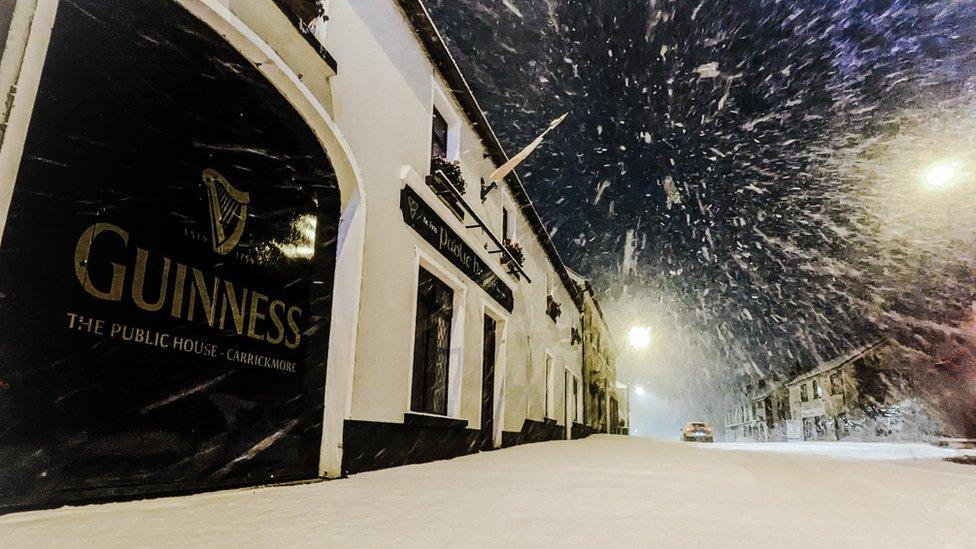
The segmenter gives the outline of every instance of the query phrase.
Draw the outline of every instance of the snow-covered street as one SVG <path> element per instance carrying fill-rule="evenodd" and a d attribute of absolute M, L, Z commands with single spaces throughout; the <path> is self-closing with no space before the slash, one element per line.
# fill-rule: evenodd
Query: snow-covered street
<path fill-rule="evenodd" d="M 752 445 L 699 445 L 610 436 L 594 436 L 584 440 L 539 443 L 444 461 L 355 475 L 347 479 L 294 486 L 226 491 L 192 496 L 14 514 L 0 518 L 0 538 L 4 547 L 92 546 L 97 547 L 188 546 L 459 547 L 810 546 L 924 546 L 955 547 L 976 545 L 971 519 L 976 508 L 976 468 L 938 459 L 955 452 L 918 445 L 837 445 L 833 456 L 829 445 L 809 445 L 818 452 L 797 453 L 804 445 Z"/>

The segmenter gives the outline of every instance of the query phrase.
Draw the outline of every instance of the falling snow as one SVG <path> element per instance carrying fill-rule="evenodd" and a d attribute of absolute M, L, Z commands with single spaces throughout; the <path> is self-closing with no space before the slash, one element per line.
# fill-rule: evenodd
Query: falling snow
<path fill-rule="evenodd" d="M 942 400 L 943 417 L 955 431 L 976 436 L 975 418 L 950 409 L 949 400 L 973 402 L 970 392 L 945 398 L 943 390 L 976 377 L 973 270 L 976 265 L 976 186 L 965 184 L 973 171 L 963 164 L 953 188 L 933 189 L 921 184 L 923 170 L 932 163 L 973 159 L 976 123 L 976 9 L 969 1 L 745 0 L 735 2 L 637 1 L 572 1 L 508 2 L 429 0 L 429 5 L 501 137 L 511 148 L 530 139 L 554 117 L 569 111 L 567 121 L 523 167 L 527 186 L 567 263 L 594 279 L 609 317 L 620 332 L 637 319 L 656 327 L 652 357 L 627 364 L 632 382 L 647 382 L 694 413 L 717 420 L 723 412 L 726 396 L 757 380 L 780 381 L 870 341 L 889 336 L 919 355 L 912 368 L 944 382 L 927 385 L 924 398 Z"/>

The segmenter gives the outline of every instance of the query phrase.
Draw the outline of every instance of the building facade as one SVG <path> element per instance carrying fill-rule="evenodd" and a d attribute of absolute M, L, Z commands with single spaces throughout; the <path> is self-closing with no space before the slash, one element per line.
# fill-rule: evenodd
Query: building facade
<path fill-rule="evenodd" d="M 581 292 L 583 304 L 582 326 L 583 394 L 583 420 L 582 431 L 588 434 L 599 433 L 626 434 L 629 418 L 627 387 L 618 380 L 616 364 L 617 349 L 612 334 L 590 284 L 578 274 L 573 273 Z"/>
<path fill-rule="evenodd" d="M 729 409 L 726 413 L 725 422 L 725 437 L 727 441 L 748 442 L 752 442 L 763 441 L 761 421 L 756 414 L 756 410 L 753 399 L 737 404 Z"/>
<path fill-rule="evenodd" d="M 912 363 L 911 352 L 889 340 L 881 340 L 837 357 L 787 381 L 769 388 L 761 395 L 733 405 L 726 417 L 726 439 L 733 441 L 835 441 L 853 437 L 860 440 L 902 438 L 917 440 L 936 435 L 942 429 L 929 409 L 903 389 Z"/>
<path fill-rule="evenodd" d="M 329 477 L 534 441 L 569 438 L 585 420 L 584 300 L 514 172 L 498 185 L 486 179 L 507 157 L 420 0 L 166 0 L 136 7 L 121 0 L 7 0 L 13 7 L 0 29 L 7 38 L 0 69 L 4 95 L 0 153 L 0 353 L 7 359 L 0 368 L 2 477 L 12 479 L 0 506 L 12 508 Z M 610 379 L 602 414 L 609 425 L 616 379 Z"/>

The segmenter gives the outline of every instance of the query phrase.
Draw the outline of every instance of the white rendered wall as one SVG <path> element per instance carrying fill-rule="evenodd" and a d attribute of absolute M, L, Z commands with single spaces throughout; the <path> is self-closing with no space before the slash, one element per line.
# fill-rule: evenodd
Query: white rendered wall
<path fill-rule="evenodd" d="M 331 81 L 335 119 L 360 164 L 370 204 L 366 226 L 362 297 L 350 415 L 351 419 L 400 423 L 408 408 L 411 379 L 417 255 L 423 254 L 466 286 L 462 317 L 454 320 L 464 331 L 455 350 L 460 390 L 452 412 L 475 428 L 480 427 L 482 326 L 485 303 L 494 303 L 484 291 L 454 267 L 404 223 L 399 207 L 399 194 L 403 184 L 410 184 L 473 249 L 485 251 L 486 237 L 464 227 L 422 182 L 429 165 L 431 110 L 436 85 L 446 90 L 408 21 L 391 0 L 334 0 L 330 5 L 330 22 L 325 45 L 341 67 Z M 481 255 L 515 292 L 515 310 L 505 320 L 504 371 L 496 373 L 496 396 L 504 399 L 504 430 L 519 431 L 525 418 L 542 420 L 545 400 L 544 358 L 547 351 L 554 355 L 556 370 L 557 419 L 564 424 L 564 366 L 581 378 L 581 345 L 570 346 L 570 325 L 579 328 L 578 312 L 520 211 L 513 207 L 516 236 L 526 251 L 526 268 L 532 283 L 505 275 L 496 255 Z M 502 202 L 514 203 L 504 188 L 494 190 L 483 205 L 480 199 L 479 180 L 493 168 L 468 120 L 448 92 L 453 114 L 460 117 L 459 158 L 467 186 L 466 199 L 500 236 Z M 547 274 L 563 312 L 555 324 L 545 315 Z"/>

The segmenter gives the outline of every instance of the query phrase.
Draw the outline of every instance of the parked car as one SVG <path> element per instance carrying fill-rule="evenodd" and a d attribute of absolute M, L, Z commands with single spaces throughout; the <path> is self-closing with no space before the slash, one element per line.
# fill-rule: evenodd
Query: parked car
<path fill-rule="evenodd" d="M 688 442 L 713 442 L 712 428 L 705 422 L 688 422 L 682 430 L 682 440 Z"/>

